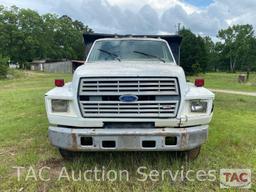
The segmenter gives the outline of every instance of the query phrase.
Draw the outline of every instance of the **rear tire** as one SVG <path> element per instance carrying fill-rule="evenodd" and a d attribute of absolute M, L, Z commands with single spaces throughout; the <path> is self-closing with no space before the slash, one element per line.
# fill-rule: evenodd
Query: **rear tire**
<path fill-rule="evenodd" d="M 70 151 L 63 149 L 59 148 L 59 151 L 61 155 L 63 158 L 63 159 L 68 160 L 73 160 L 79 157 L 80 155 L 80 153 L 78 152 Z"/>
<path fill-rule="evenodd" d="M 184 152 L 185 160 L 190 161 L 192 161 L 198 158 L 199 154 L 200 154 L 201 146 L 195 148 Z"/>

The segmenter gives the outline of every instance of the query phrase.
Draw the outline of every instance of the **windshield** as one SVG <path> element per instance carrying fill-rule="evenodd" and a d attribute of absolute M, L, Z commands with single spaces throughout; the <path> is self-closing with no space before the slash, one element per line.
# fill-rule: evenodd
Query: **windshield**
<path fill-rule="evenodd" d="M 157 61 L 164 62 L 162 63 L 169 62 L 173 62 L 172 56 L 168 48 L 166 43 L 162 41 L 139 40 L 104 40 L 100 41 L 97 41 L 94 46 L 88 58 L 88 62 L 107 61 L 115 60 L 118 61 L 153 61 L 151 60 Z"/>

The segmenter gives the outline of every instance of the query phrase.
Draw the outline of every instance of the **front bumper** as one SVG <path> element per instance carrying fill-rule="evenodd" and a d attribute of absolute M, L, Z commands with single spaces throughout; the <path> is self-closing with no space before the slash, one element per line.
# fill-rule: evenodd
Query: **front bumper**
<path fill-rule="evenodd" d="M 205 142 L 207 138 L 208 134 L 208 125 L 203 125 L 186 128 L 170 128 L 138 129 L 79 129 L 49 126 L 49 137 L 52 144 L 56 147 L 72 151 L 182 151 L 192 149 L 199 146 Z M 176 144 L 166 144 L 165 137 L 172 137 L 176 138 Z M 92 143 L 84 145 L 82 141 L 85 137 L 91 139 Z M 104 142 L 108 142 L 112 142 L 110 146 L 104 146 Z M 143 145 L 149 141 L 150 145 Z"/>

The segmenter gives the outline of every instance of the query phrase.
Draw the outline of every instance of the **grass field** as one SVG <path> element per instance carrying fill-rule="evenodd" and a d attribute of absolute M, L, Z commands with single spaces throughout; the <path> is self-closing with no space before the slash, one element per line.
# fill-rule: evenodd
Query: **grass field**
<path fill-rule="evenodd" d="M 202 77 L 205 79 L 205 86 L 209 88 L 217 89 L 221 89 L 232 90 L 241 91 L 256 92 L 256 73 L 251 73 L 249 77 L 249 81 L 246 83 L 242 84 L 238 83 L 238 79 L 239 73 L 205 73 L 207 74 L 202 74 L 197 76 Z M 192 82 L 194 82 L 194 79 L 197 77 L 191 76 L 193 77 L 188 77 L 188 80 Z"/>
<path fill-rule="evenodd" d="M 192 162 L 186 162 L 176 157 L 174 153 L 151 152 L 151 153 L 126 152 L 116 153 L 87 153 L 78 160 L 71 162 L 63 161 L 57 150 L 49 144 L 47 136 L 47 129 L 48 123 L 45 112 L 44 105 L 44 93 L 53 86 L 53 79 L 63 77 L 67 81 L 71 79 L 70 75 L 36 73 L 26 72 L 25 74 L 21 73 L 17 79 L 0 81 L 0 192 L 5 191 L 76 191 L 220 191 L 219 187 L 218 172 L 220 168 L 250 168 L 253 172 L 253 190 L 256 191 L 255 181 L 256 163 L 256 141 L 255 137 L 256 133 L 256 97 L 238 96 L 223 94 L 216 94 L 215 111 L 213 119 L 210 125 L 208 142 L 203 145 L 201 153 L 198 159 Z M 217 181 L 194 182 L 183 181 L 171 182 L 171 177 L 166 177 L 162 180 L 157 181 L 153 181 L 149 179 L 144 182 L 136 180 L 141 176 L 135 171 L 142 166 L 147 167 L 147 173 L 151 170 L 196 170 L 217 170 Z M 76 179 L 79 175 L 79 170 L 86 170 L 95 168 L 109 170 L 129 170 L 129 181 L 122 177 L 119 181 L 109 182 L 111 181 L 76 181 L 65 179 L 58 180 L 59 173 L 63 166 L 65 166 L 70 177 L 74 169 Z M 208 74 L 205 76 L 209 86 L 216 86 L 211 88 L 224 88 L 225 83 L 234 81 L 234 76 L 230 74 Z M 44 177 L 50 178 L 50 181 L 43 181 L 39 179 L 39 169 L 46 166 L 51 169 L 43 172 Z M 18 181 L 15 166 L 27 167 L 22 169 L 20 181 Z M 33 171 L 28 172 L 30 165 L 35 171 L 38 181 L 34 181 Z M 242 88 L 241 90 L 253 90 L 253 88 Z M 229 89 L 240 89 L 238 85 Z"/>

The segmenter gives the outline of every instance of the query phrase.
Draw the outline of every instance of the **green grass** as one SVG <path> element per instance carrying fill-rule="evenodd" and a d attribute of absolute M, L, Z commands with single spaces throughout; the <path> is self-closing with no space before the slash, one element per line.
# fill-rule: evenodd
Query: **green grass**
<path fill-rule="evenodd" d="M 192 169 L 196 171 L 200 169 L 208 170 L 215 169 L 219 171 L 220 168 L 250 168 L 254 171 L 253 190 L 256 190 L 255 182 L 256 158 L 256 130 L 255 126 L 256 120 L 256 97 L 241 96 L 225 94 L 216 94 L 215 109 L 213 120 L 210 125 L 208 142 L 203 145 L 201 153 L 198 159 L 192 162 L 186 162 L 176 157 L 174 153 L 160 152 L 143 153 L 139 152 L 120 152 L 98 153 L 87 153 L 78 160 L 71 162 L 63 161 L 57 150 L 50 145 L 47 136 L 47 129 L 48 123 L 44 106 L 44 93 L 52 87 L 54 78 L 65 78 L 66 81 L 71 80 L 71 75 L 49 74 L 27 72 L 16 79 L 0 81 L 0 191 L 67 191 L 207 191 L 219 191 L 219 181 L 193 182 L 185 181 L 171 182 L 168 176 L 163 180 L 153 182 L 149 180 L 145 182 L 138 181 L 139 176 L 136 172 L 137 168 L 141 166 L 147 167 L 148 171 L 155 169 L 159 171 L 166 170 L 187 170 Z M 69 181 L 65 179 L 58 181 L 59 172 L 64 165 L 71 177 L 72 169 L 77 177 L 80 169 L 81 171 L 95 168 L 109 170 L 129 170 L 129 181 L 124 180 L 112 182 L 106 181 L 94 181 L 90 182 L 82 181 Z M 45 166 L 50 167 L 50 171 L 45 171 L 44 175 L 49 175 L 51 180 L 47 182 L 41 181 L 35 181 L 31 177 L 26 181 L 29 165 L 38 170 Z M 20 181 L 17 180 L 15 166 L 23 166 L 27 168 L 21 172 L 22 177 Z M 225 79 L 229 82 L 233 75 L 227 74 Z M 214 79 L 212 74 L 207 74 L 206 79 Z M 223 76 L 223 74 L 215 74 L 217 76 Z M 220 77 L 217 82 L 220 83 Z"/>
<path fill-rule="evenodd" d="M 198 75 L 200 77 L 204 77 L 205 81 L 205 85 L 207 88 L 222 89 L 230 90 L 243 91 L 256 92 L 256 73 L 251 73 L 248 82 L 243 84 L 238 83 L 238 79 L 239 73 L 208 73 L 204 74 Z M 188 80 L 192 82 L 194 82 L 195 76 L 191 77 L 188 77 Z"/>

